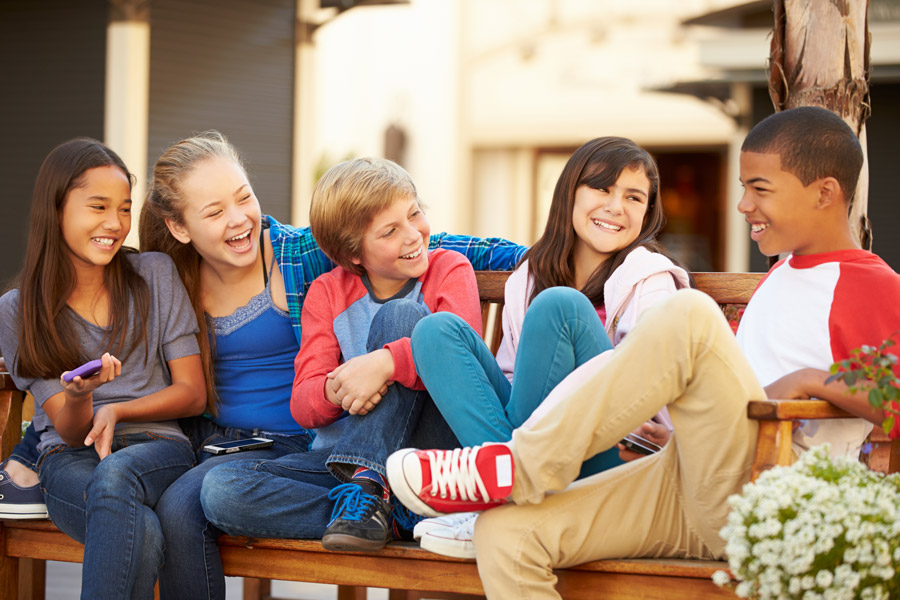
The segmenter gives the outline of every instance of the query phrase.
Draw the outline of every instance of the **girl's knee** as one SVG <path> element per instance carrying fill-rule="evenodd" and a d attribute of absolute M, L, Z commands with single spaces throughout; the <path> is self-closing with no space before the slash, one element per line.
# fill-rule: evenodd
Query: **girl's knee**
<path fill-rule="evenodd" d="M 548 316 L 555 313 L 568 314 L 577 314 L 584 312 L 589 315 L 597 313 L 586 296 L 574 288 L 560 286 L 546 289 L 539 293 L 529 306 L 528 313 L 535 312 L 539 315 Z"/>
<path fill-rule="evenodd" d="M 90 495 L 93 491 L 104 490 L 114 493 L 123 493 L 137 484 L 139 476 L 134 464 L 123 454 L 112 453 L 96 465 L 86 492 Z"/>
<path fill-rule="evenodd" d="M 458 338 L 463 327 L 468 327 L 467 323 L 458 315 L 448 312 L 438 312 L 421 319 L 416 325 L 412 333 L 411 340 L 414 354 L 424 352 L 433 353 L 434 348 L 443 343 L 444 340 Z"/>
<path fill-rule="evenodd" d="M 245 489 L 248 479 L 246 470 L 229 464 L 224 464 L 213 468 L 204 476 L 202 485 L 199 492 L 200 503 L 207 518 L 216 523 L 223 514 L 229 514 L 235 507 L 231 506 L 231 499 L 239 495 L 238 490 Z M 237 461 L 241 463 L 246 461 Z"/>

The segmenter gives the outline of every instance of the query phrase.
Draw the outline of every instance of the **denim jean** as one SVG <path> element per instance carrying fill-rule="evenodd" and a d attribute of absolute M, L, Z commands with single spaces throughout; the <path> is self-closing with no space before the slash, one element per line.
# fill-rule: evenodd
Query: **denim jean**
<path fill-rule="evenodd" d="M 37 472 L 37 464 L 40 454 L 37 449 L 40 438 L 34 427 L 32 422 L 26 429 L 22 439 L 14 447 L 8 458 L 15 460 Z"/>
<path fill-rule="evenodd" d="M 357 466 L 374 470 L 384 476 L 386 459 L 393 451 L 409 446 L 413 441 L 427 443 L 432 447 L 448 448 L 455 447 L 457 440 L 449 426 L 426 391 L 410 389 L 396 383 L 388 387 L 387 392 L 374 410 L 365 415 L 347 415 L 342 434 L 333 447 L 331 455 L 326 462 L 336 477 L 347 482 Z M 372 320 L 367 341 L 367 352 L 378 350 L 386 344 L 411 335 L 417 323 L 431 314 L 426 305 L 404 299 L 397 299 L 384 304 Z"/>
<path fill-rule="evenodd" d="M 222 427 L 202 417 L 181 420 L 182 427 L 197 449 L 197 465 L 179 477 L 165 492 L 156 507 L 166 544 L 166 560 L 159 574 L 160 596 L 163 600 L 179 599 L 190 600 L 214 599 L 225 600 L 225 578 L 216 540 L 223 532 L 206 518 L 200 500 L 200 492 L 204 476 L 214 467 L 238 461 L 272 459 L 290 454 L 304 455 L 311 442 L 308 434 L 290 435 L 261 434 L 275 441 L 271 447 L 222 455 L 214 455 L 201 451 L 203 445 L 259 436 L 261 432 Z M 240 488 L 230 490 L 236 500 L 240 501 Z M 318 475 L 331 478 L 322 464 Z"/>
<path fill-rule="evenodd" d="M 260 459 L 238 460 L 211 469 L 203 479 L 200 500 L 206 516 L 218 529 L 232 535 L 243 535 L 253 537 L 304 538 L 321 538 L 332 513 L 332 501 L 328 499 L 328 493 L 341 482 L 330 473 L 325 465 L 332 449 L 323 448 L 304 452 L 288 454 L 276 459 Z"/>
<path fill-rule="evenodd" d="M 427 394 L 394 383 L 374 410 L 367 415 L 345 416 L 346 423 L 341 436 L 334 446 L 286 456 L 273 460 L 252 460 L 235 462 L 211 470 L 204 479 L 200 500 L 209 520 L 224 531 L 234 535 L 292 538 L 321 538 L 330 519 L 334 502 L 327 497 L 330 490 L 347 480 L 358 465 L 384 473 L 384 462 L 389 454 L 413 442 L 449 448 L 459 443 Z M 423 305 L 407 300 L 394 300 L 385 304 L 377 313 L 371 324 L 367 345 L 369 351 L 381 348 L 385 343 L 410 335 L 417 321 L 429 313 Z M 327 467 L 333 475 L 322 476 Z"/>
<path fill-rule="evenodd" d="M 543 291 L 533 300 L 525 315 L 515 360 L 513 383 L 509 382 L 481 337 L 464 321 L 451 313 L 437 313 L 422 320 L 413 331 L 412 348 L 417 370 L 439 409 L 464 446 L 472 446 L 490 442 L 505 442 L 510 440 L 514 429 L 522 425 L 556 385 L 580 365 L 613 346 L 591 302 L 579 291 L 566 287 L 554 287 Z M 586 461 L 581 475 L 586 476 L 622 463 L 614 447 Z"/>
<path fill-rule="evenodd" d="M 85 546 L 83 564 L 81 597 L 87 599 L 152 598 L 157 575 L 164 561 L 164 541 L 161 526 L 154 509 L 160 497 L 169 485 L 194 465 L 194 453 L 188 441 L 144 432 L 115 436 L 111 454 L 101 461 L 93 446 L 72 448 L 63 444 L 57 444 L 44 449 L 39 458 L 38 470 L 50 517 L 58 528 Z"/>

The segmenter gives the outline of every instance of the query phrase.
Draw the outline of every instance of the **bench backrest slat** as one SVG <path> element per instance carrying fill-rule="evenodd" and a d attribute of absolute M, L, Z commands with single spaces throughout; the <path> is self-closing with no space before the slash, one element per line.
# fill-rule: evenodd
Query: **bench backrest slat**
<path fill-rule="evenodd" d="M 722 308 L 729 321 L 736 327 L 741 314 L 764 273 L 736 273 L 698 272 L 693 274 L 698 289 L 710 295 Z M 476 276 L 482 308 L 482 318 L 485 329 L 485 338 L 495 355 L 502 335 L 500 313 L 503 305 L 505 283 L 511 272 L 507 271 L 476 271 Z"/>

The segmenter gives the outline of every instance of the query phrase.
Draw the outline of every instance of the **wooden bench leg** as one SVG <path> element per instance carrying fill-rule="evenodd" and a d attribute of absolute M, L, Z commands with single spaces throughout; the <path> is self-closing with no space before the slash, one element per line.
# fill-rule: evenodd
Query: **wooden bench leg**
<path fill-rule="evenodd" d="M 46 593 L 46 561 L 37 559 L 19 559 L 19 600 L 44 600 Z"/>
<path fill-rule="evenodd" d="M 6 541 L 6 530 L 0 523 L 0 598 L 11 599 L 18 599 L 19 560 L 5 555 Z"/>
<path fill-rule="evenodd" d="M 367 600 L 367 588 L 365 587 L 338 585 L 337 600 Z"/>
<path fill-rule="evenodd" d="M 249 578 L 245 577 L 243 580 L 243 600 L 269 600 L 272 598 L 271 593 L 271 580 L 265 579 Z"/>
<path fill-rule="evenodd" d="M 757 447 L 751 474 L 751 481 L 755 481 L 762 472 L 776 465 L 786 466 L 792 464 L 792 449 L 791 442 L 793 429 L 791 421 L 761 420 L 759 424 L 759 429 Z"/>
<path fill-rule="evenodd" d="M 900 472 L 900 437 L 891 441 L 891 446 L 888 472 L 893 473 Z"/>
<path fill-rule="evenodd" d="M 419 600 L 423 598 L 430 600 L 485 600 L 484 596 L 443 592 L 424 592 L 400 590 L 389 590 L 389 600 Z"/>

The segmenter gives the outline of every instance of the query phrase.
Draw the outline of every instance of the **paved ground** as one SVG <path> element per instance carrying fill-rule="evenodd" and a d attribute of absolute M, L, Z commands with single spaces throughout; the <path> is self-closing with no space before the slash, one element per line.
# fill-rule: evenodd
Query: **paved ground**
<path fill-rule="evenodd" d="M 81 564 L 71 563 L 48 562 L 47 575 L 47 587 L 46 600 L 78 600 L 80 593 Z M 273 582 L 273 594 L 279 598 L 290 599 L 315 600 L 335 600 L 337 596 L 336 586 L 317 584 L 286 582 Z M 242 600 L 242 578 L 227 577 L 226 581 L 227 585 L 227 600 Z M 387 600 L 388 594 L 386 590 L 369 589 L 368 600 Z"/>

